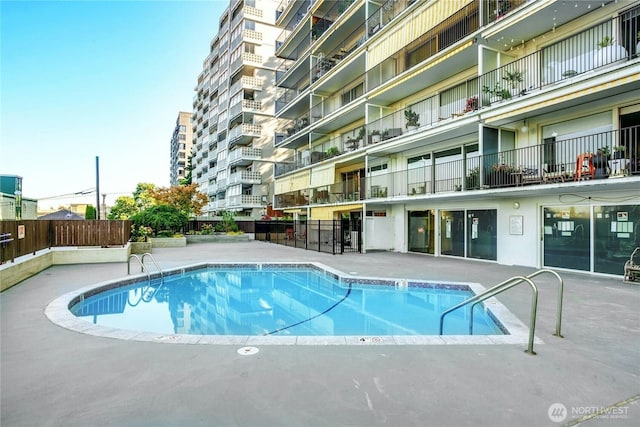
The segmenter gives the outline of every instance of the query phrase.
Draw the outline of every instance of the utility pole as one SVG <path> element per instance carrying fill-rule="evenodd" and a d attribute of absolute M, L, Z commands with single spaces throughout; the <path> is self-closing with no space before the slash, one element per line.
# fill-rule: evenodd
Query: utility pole
<path fill-rule="evenodd" d="M 99 156 L 96 156 L 96 213 L 97 217 L 96 219 L 100 220 L 100 201 L 99 174 Z"/>

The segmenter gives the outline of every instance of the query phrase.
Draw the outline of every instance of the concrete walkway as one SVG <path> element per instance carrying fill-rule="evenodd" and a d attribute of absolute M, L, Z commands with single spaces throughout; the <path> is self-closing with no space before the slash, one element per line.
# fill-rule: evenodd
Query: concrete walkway
<path fill-rule="evenodd" d="M 557 284 L 552 276 L 540 276 L 536 281 L 540 288 L 536 336 L 544 342 L 536 345 L 537 356 L 527 355 L 524 345 L 342 346 L 263 346 L 255 356 L 238 355 L 238 345 L 195 345 L 126 341 L 85 335 L 59 327 L 43 316 L 46 305 L 62 294 L 90 284 L 126 276 L 126 263 L 54 266 L 0 294 L 1 320 L 1 426 L 292 426 L 543 426 L 547 425 L 640 426 L 640 287 L 613 279 L 561 272 L 565 285 L 563 339 L 554 337 Z M 412 254 L 383 253 L 330 255 L 258 242 L 211 244 L 192 244 L 184 248 L 154 250 L 154 255 L 163 269 L 203 261 L 316 261 L 347 273 L 382 277 L 477 282 L 488 287 L 511 276 L 531 274 L 534 269 L 501 266 L 490 263 Z M 525 324 L 529 323 L 530 292 L 524 285 L 499 296 L 499 300 Z M 604 416 L 590 417 L 595 411 L 605 408 Z"/>

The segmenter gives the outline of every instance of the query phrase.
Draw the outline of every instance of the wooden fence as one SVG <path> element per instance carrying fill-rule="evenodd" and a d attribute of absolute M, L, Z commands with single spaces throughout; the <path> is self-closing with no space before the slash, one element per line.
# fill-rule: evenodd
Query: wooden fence
<path fill-rule="evenodd" d="M 116 246 L 124 246 L 130 238 L 132 221 L 126 220 L 26 220 L 19 221 L 9 220 L 2 220 L 0 224 L 0 235 L 9 235 L 11 241 L 0 244 L 0 263 L 47 248 L 67 246 L 97 246 L 101 247 Z"/>

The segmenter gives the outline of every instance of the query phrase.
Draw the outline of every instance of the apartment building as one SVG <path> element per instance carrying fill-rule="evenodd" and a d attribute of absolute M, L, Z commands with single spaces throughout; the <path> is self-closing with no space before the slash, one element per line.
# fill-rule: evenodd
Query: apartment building
<path fill-rule="evenodd" d="M 506 264 L 622 275 L 624 263 L 640 241 L 640 1 L 467 0 L 413 1 L 282 1 L 276 22 L 283 30 L 277 40 L 278 69 L 276 113 L 282 124 L 277 130 L 276 148 L 289 150 L 289 158 L 275 167 L 274 207 L 299 219 L 347 219 L 352 233 L 360 233 L 361 250 L 388 250 L 470 258 Z"/>
<path fill-rule="evenodd" d="M 218 31 L 210 44 L 210 52 L 203 62 L 203 69 L 197 80 L 193 105 L 192 125 L 194 150 L 193 171 L 193 180 L 198 183 L 200 191 L 209 195 L 209 204 L 204 210 L 206 216 L 214 216 L 224 210 L 233 211 L 238 215 L 258 218 L 263 214 L 268 202 L 273 196 L 270 186 L 273 181 L 274 138 L 276 125 L 275 114 L 275 40 L 280 31 L 275 25 L 277 2 L 270 0 L 232 0 L 220 18 Z"/>
<path fill-rule="evenodd" d="M 192 150 L 192 141 L 191 112 L 179 112 L 176 120 L 176 124 L 173 132 L 170 144 L 170 186 L 180 185 L 180 181 L 187 175 L 188 160 Z"/>

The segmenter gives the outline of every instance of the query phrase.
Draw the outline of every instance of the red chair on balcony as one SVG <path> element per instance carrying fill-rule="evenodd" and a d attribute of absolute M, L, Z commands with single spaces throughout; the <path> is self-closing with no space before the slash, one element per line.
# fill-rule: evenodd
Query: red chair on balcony
<path fill-rule="evenodd" d="M 593 162 L 594 153 L 582 153 L 577 156 L 575 173 L 574 174 L 574 181 L 578 181 L 582 179 L 586 179 L 588 178 L 595 179 L 595 168 Z"/>
<path fill-rule="evenodd" d="M 286 234 L 286 240 L 293 240 L 294 238 L 294 233 L 293 228 L 286 228 L 285 232 Z"/>

